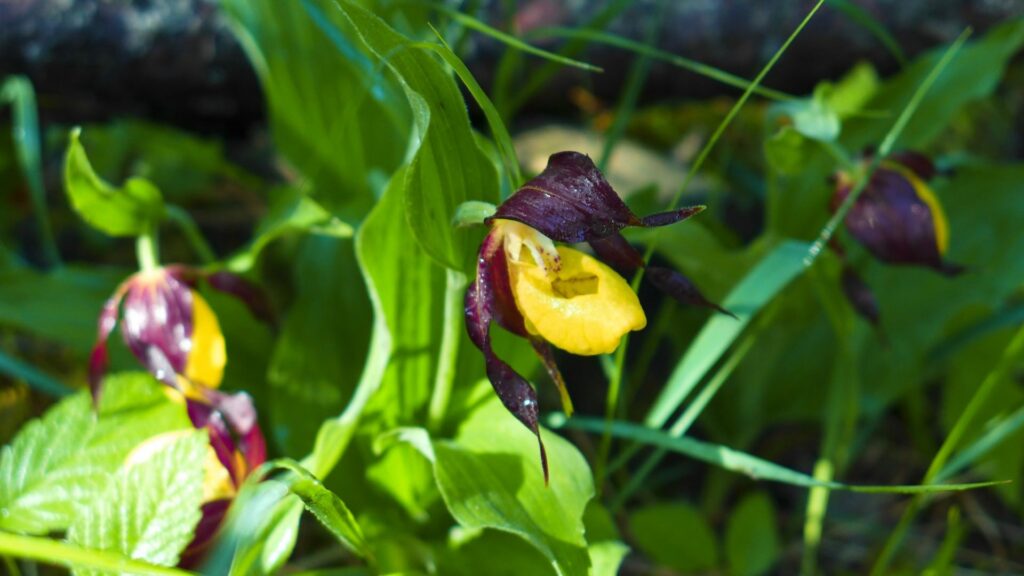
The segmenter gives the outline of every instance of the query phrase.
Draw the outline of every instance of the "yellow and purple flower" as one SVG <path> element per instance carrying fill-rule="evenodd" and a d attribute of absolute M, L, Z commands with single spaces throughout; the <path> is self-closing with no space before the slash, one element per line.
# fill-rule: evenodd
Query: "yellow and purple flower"
<path fill-rule="evenodd" d="M 269 310 L 260 291 L 246 280 L 226 272 L 207 274 L 182 266 L 168 266 L 138 272 L 121 284 L 102 309 L 99 320 L 98 340 L 90 357 L 90 384 L 94 399 L 98 400 L 108 362 L 107 341 L 120 319 L 122 336 L 129 350 L 154 377 L 179 393 L 194 428 L 208 430 L 210 448 L 204 492 L 203 514 L 192 542 L 182 556 L 182 564 L 187 565 L 199 558 L 218 530 L 238 488 L 250 472 L 266 460 L 266 445 L 251 397 L 243 392 L 230 394 L 219 391 L 227 359 L 225 340 L 216 315 L 194 286 L 202 279 L 213 288 L 237 297 L 259 318 L 270 320 Z M 136 449 L 140 453 L 159 446 L 163 440 L 158 436 Z"/>
<path fill-rule="evenodd" d="M 927 267 L 947 276 L 953 276 L 963 272 L 963 267 L 944 260 L 949 244 L 949 226 L 941 203 L 928 184 L 936 175 L 935 166 L 928 157 L 916 152 L 906 151 L 888 156 L 875 171 L 845 218 L 845 225 L 850 234 L 876 258 L 886 264 L 921 266 Z M 841 284 L 844 294 L 858 313 L 873 324 L 878 325 L 880 316 L 878 302 L 868 286 L 848 264 L 844 250 L 836 241 L 831 246 L 843 261 Z M 854 176 L 846 172 L 840 172 L 835 176 L 836 188 L 832 201 L 832 211 L 837 210 L 853 189 Z"/>
<path fill-rule="evenodd" d="M 627 207 L 586 154 L 563 152 L 552 155 L 544 172 L 522 186 L 484 222 L 491 227 L 478 253 L 476 277 L 465 295 L 465 317 L 470 339 L 484 354 L 488 378 L 505 407 L 539 438 L 537 396 L 529 382 L 493 353 L 489 330 L 492 322 L 530 342 L 559 391 L 565 412 L 572 414 L 571 401 L 550 345 L 579 356 L 613 353 L 626 333 L 646 327 L 646 317 L 635 292 L 620 274 L 630 274 L 646 266 L 641 255 L 619 234 L 623 228 L 660 226 L 678 222 L 704 210 L 702 206 L 690 207 L 640 218 Z M 693 283 L 674 270 L 647 266 L 646 279 L 681 302 L 721 309 L 705 299 Z M 609 264 L 573 248 L 554 243 L 589 243 L 595 254 Z M 545 479 L 548 471 L 543 443 L 539 444 Z"/>

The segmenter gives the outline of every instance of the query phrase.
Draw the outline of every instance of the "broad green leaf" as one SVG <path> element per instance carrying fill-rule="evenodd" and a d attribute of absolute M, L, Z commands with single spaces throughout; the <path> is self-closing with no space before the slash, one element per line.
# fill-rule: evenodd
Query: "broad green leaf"
<path fill-rule="evenodd" d="M 726 556 L 729 566 L 729 573 L 733 576 L 758 576 L 767 572 L 777 560 L 781 552 L 775 508 L 768 496 L 762 493 L 752 493 L 744 498 L 736 507 L 729 519 L 726 528 L 725 542 Z"/>
<path fill-rule="evenodd" d="M 357 253 L 371 296 L 375 317 L 385 323 L 390 336 L 389 363 L 380 390 L 372 400 L 368 410 L 379 415 L 379 431 L 416 422 L 430 398 L 440 341 L 445 283 L 445 271 L 427 256 L 407 222 L 406 190 L 414 181 L 407 177 L 412 168 L 403 168 L 395 174 L 384 196 L 358 232 Z"/>
<path fill-rule="evenodd" d="M 844 119 L 863 109 L 878 90 L 880 82 L 878 75 L 874 67 L 869 62 L 861 62 L 856 65 L 828 90 L 824 95 L 827 106 L 836 112 L 840 118 Z M 889 113 L 883 111 L 879 112 L 884 115 Z M 895 111 L 891 114 L 895 118 Z"/>
<path fill-rule="evenodd" d="M 25 426 L 11 444 L 0 449 L 0 529 L 35 534 L 66 529 L 83 507 L 95 501 L 106 488 L 110 476 L 119 468 L 130 451 L 145 439 L 164 432 L 189 428 L 189 422 L 183 405 L 171 401 L 161 386 L 149 374 L 129 373 L 107 377 L 98 416 L 93 412 L 91 396 L 84 391 L 63 401 L 46 413 L 44 417 Z"/>
<path fill-rule="evenodd" d="M 802 170 L 804 158 L 808 151 L 809 146 L 805 137 L 792 126 L 783 126 L 769 138 L 764 143 L 765 158 L 770 168 L 776 172 L 785 175 L 795 174 Z"/>
<path fill-rule="evenodd" d="M 234 31 L 258 74 L 269 104 L 270 125 L 275 144 L 285 157 L 312 185 L 311 196 L 351 225 L 362 219 L 372 207 L 375 199 L 374 178 L 387 177 L 399 164 L 409 141 L 407 110 L 400 94 L 380 68 L 352 39 L 352 29 L 334 8 L 330 0 L 226 0 L 221 3 L 229 17 Z"/>
<path fill-rule="evenodd" d="M 739 318 L 734 318 L 719 314 L 712 317 L 703 328 L 676 367 L 645 420 L 648 426 L 659 427 L 664 424 L 703 377 L 729 347 L 754 315 L 796 276 L 803 271 L 808 244 L 791 241 L 787 241 L 778 246 L 758 263 L 730 293 L 722 304 Z"/>
<path fill-rule="evenodd" d="M 989 96 L 998 84 L 1010 59 L 1024 46 L 1024 18 L 1017 18 L 992 29 L 982 38 L 967 45 L 942 73 L 922 102 L 902 134 L 897 147 L 918 149 L 926 146 L 944 131 L 956 113 L 966 104 Z M 911 95 L 935 66 L 945 51 L 944 46 L 916 59 L 899 74 L 883 84 L 868 105 L 872 109 L 897 111 L 904 107 Z M 891 118 L 851 120 L 844 129 L 843 143 L 848 150 L 859 150 L 866 146 L 878 144 L 893 122 Z"/>
<path fill-rule="evenodd" d="M 370 309 L 365 287 L 359 276 L 352 240 L 324 237 L 308 237 L 303 239 L 294 260 L 293 275 L 296 297 L 274 348 L 267 376 L 269 390 L 268 399 L 274 434 L 287 455 L 302 456 L 311 450 L 320 424 L 343 410 L 355 386 L 369 345 Z"/>
<path fill-rule="evenodd" d="M 346 0 L 336 3 L 369 51 L 394 73 L 404 92 L 409 107 L 412 111 L 417 143 L 406 176 L 405 202 L 407 207 L 406 219 L 417 240 L 429 256 L 447 267 L 463 270 L 476 248 L 469 245 L 469 232 L 452 228 L 451 223 L 459 204 L 472 199 L 496 202 L 499 189 L 492 165 L 477 145 L 460 90 L 444 65 L 428 52 L 417 49 L 415 44 L 393 30 L 372 13 Z"/>
<path fill-rule="evenodd" d="M 179 431 L 165 443 L 163 438 L 153 440 L 162 444 L 152 454 L 133 455 L 116 475 L 103 493 L 93 498 L 68 529 L 68 541 L 89 549 L 119 552 L 129 558 L 164 566 L 175 566 L 179 555 L 193 538 L 193 530 L 200 520 L 206 459 L 209 453 L 209 440 L 206 431 Z M 76 576 L 98 576 L 118 573 L 109 571 L 75 569 Z"/>
<path fill-rule="evenodd" d="M 348 549 L 361 557 L 368 556 L 367 544 L 360 527 L 344 502 L 335 494 L 323 486 L 321 482 L 307 470 L 293 460 L 283 459 L 269 462 L 253 475 L 258 479 L 278 471 L 285 471 L 290 473 L 278 481 L 283 482 L 290 493 L 298 497 L 310 513 Z"/>
<path fill-rule="evenodd" d="M 829 95 L 832 91 L 832 86 L 827 84 L 819 84 L 811 97 L 800 101 L 779 103 L 774 106 L 774 112 L 769 114 L 769 121 L 777 114 L 785 114 L 791 118 L 793 127 L 798 133 L 810 139 L 831 142 L 839 136 L 841 125 L 838 113 L 830 106 Z"/>
<path fill-rule="evenodd" d="M 352 228 L 331 214 L 314 200 L 296 188 L 290 187 L 281 187 L 271 191 L 269 211 L 260 222 L 252 240 L 248 246 L 231 257 L 227 264 L 228 268 L 237 273 L 244 273 L 253 268 L 262 252 L 270 243 L 289 234 L 302 233 L 339 238 L 350 238 L 354 232 Z"/>
<path fill-rule="evenodd" d="M 64 168 L 65 189 L 75 211 L 91 226 L 111 236 L 136 236 L 151 230 L 162 220 L 164 210 L 163 201 L 159 191 L 150 181 L 140 178 L 129 178 L 121 188 L 115 188 L 100 178 L 94 171 L 79 140 L 80 131 L 76 129 L 70 133 Z"/>
<path fill-rule="evenodd" d="M 587 574 L 590 568 L 583 521 L 584 510 L 594 491 L 591 473 L 581 454 L 567 441 L 553 434 L 542 432 L 550 464 L 550 484 L 545 486 L 538 455 L 536 438 L 520 423 L 508 414 L 496 399 L 492 399 L 465 422 L 454 440 L 434 441 L 436 479 L 446 505 L 459 524 L 467 528 L 491 528 L 516 534 L 532 544 L 546 557 L 559 575 Z"/>
<path fill-rule="evenodd" d="M 637 546 L 646 554 L 660 564 L 683 573 L 700 572 L 712 570 L 718 566 L 718 542 L 706 518 L 695 508 L 683 502 L 653 504 L 634 511 L 629 518 L 630 531 Z"/>
<path fill-rule="evenodd" d="M 547 559 L 533 546 L 518 536 L 504 531 L 489 529 L 472 529 L 456 528 L 450 531 L 448 540 L 438 553 L 438 574 L 457 576 L 476 576 L 482 573 L 495 576 L 551 576 L 555 573 Z"/>
<path fill-rule="evenodd" d="M 98 316 L 104 302 L 127 275 L 118 270 L 92 268 L 64 267 L 45 273 L 21 266 L 0 267 L 0 325 L 16 328 L 50 341 L 67 346 L 84 358 L 95 342 Z"/>

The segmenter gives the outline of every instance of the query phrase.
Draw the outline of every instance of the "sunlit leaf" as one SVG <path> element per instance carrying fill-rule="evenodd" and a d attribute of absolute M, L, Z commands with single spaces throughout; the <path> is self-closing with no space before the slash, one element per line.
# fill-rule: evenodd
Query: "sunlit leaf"
<path fill-rule="evenodd" d="M 188 432 L 184 430 L 181 435 L 148 457 L 127 463 L 113 478 L 104 492 L 91 500 L 68 529 L 68 541 L 89 549 L 119 552 L 126 557 L 164 566 L 175 566 L 180 554 L 192 539 L 194 528 L 200 519 L 206 456 L 209 449 L 209 441 L 205 431 Z M 80 569 L 74 571 L 77 576 L 106 576 L 117 572 Z"/>
<path fill-rule="evenodd" d="M 145 439 L 160 433 L 190 427 L 183 405 L 172 402 L 159 384 L 147 374 L 133 373 L 110 376 L 105 383 L 98 416 L 93 412 L 91 396 L 84 391 L 63 401 L 39 419 L 25 426 L 11 444 L 0 449 L 0 529 L 35 534 L 66 529 L 83 507 L 91 504 L 106 489 L 109 478 L 121 465 L 128 453 Z"/>
<path fill-rule="evenodd" d="M 136 236 L 152 230 L 162 219 L 164 211 L 163 201 L 160 192 L 150 181 L 140 178 L 130 178 L 119 188 L 110 185 L 94 172 L 79 139 L 80 131 L 76 129 L 70 133 L 64 169 L 65 190 L 75 211 L 91 226 L 111 236 Z"/>

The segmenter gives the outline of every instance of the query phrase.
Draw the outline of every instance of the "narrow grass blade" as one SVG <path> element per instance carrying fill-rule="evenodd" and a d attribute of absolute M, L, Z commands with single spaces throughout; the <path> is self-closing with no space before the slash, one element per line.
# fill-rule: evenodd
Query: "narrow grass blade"
<path fill-rule="evenodd" d="M 467 14 L 442 6 L 436 6 L 439 10 L 464 26 L 493 38 L 513 48 L 561 65 L 573 67 L 588 71 L 603 72 L 603 68 L 539 48 L 529 44 L 518 38 L 494 28 Z"/>
<path fill-rule="evenodd" d="M 1024 427 L 1024 407 L 1021 407 L 993 427 L 980 438 L 962 451 L 954 458 L 949 461 L 935 477 L 936 482 L 940 482 L 949 478 L 963 470 L 987 454 L 993 449 L 1012 436 Z"/>
<path fill-rule="evenodd" d="M 756 85 L 746 79 L 698 61 L 676 55 L 624 37 L 594 29 L 575 29 L 559 27 L 538 29 L 530 34 L 531 38 L 555 37 L 560 38 L 578 39 L 616 47 L 655 59 L 692 72 L 729 86 L 744 90 L 751 88 L 754 93 L 773 100 L 784 101 L 796 101 L 798 97 L 775 90 Z"/>
<path fill-rule="evenodd" d="M 907 60 L 906 55 L 897 41 L 881 23 L 863 8 L 848 0 L 829 0 L 829 5 L 844 13 L 852 21 L 861 26 L 877 38 L 881 44 L 885 47 L 901 66 L 906 64 Z"/>
<path fill-rule="evenodd" d="M 0 86 L 0 104 L 9 103 L 12 108 L 12 137 L 15 147 L 17 159 L 28 185 L 34 213 L 38 226 L 44 256 L 49 265 L 60 265 L 60 259 L 49 218 L 41 164 L 41 149 L 35 93 L 31 83 L 27 78 L 20 76 L 13 76 L 6 79 Z"/>
<path fill-rule="evenodd" d="M 819 487 L 853 492 L 866 493 L 925 494 L 976 489 L 1006 483 L 1001 481 L 951 484 L 905 485 L 854 485 L 837 482 L 821 482 L 809 475 L 722 445 L 700 441 L 689 437 L 674 437 L 663 431 L 628 422 L 616 421 L 611 423 L 610 428 L 614 436 L 631 440 L 688 456 L 730 471 L 746 475 L 756 480 L 770 481 L 808 488 Z M 604 433 L 607 423 L 604 419 L 579 417 L 569 418 L 557 413 L 548 418 L 546 424 L 551 427 L 575 429 L 595 433 Z"/>
<path fill-rule="evenodd" d="M 781 244 L 761 260 L 732 291 L 723 303 L 724 307 L 737 315 L 736 319 L 722 315 L 713 316 L 705 325 L 674 369 L 667 383 L 645 419 L 645 425 L 656 428 L 661 427 L 678 408 L 694 388 L 721 357 L 760 309 L 771 300 L 794 278 L 804 270 L 803 258 L 808 248 L 807 243 L 788 241 Z"/>

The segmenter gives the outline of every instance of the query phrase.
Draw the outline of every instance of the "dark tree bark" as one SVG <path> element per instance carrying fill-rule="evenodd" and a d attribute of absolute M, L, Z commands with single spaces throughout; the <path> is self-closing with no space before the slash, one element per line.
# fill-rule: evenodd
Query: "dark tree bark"
<path fill-rule="evenodd" d="M 28 75 L 37 89 L 41 111 L 47 119 L 69 122 L 100 120 L 118 116 L 137 116 L 207 133 L 240 135 L 264 122 L 264 103 L 256 77 L 213 0 L 0 0 L 0 77 L 15 73 Z M 697 59 L 751 78 L 814 4 L 809 0 L 670 0 L 657 43 L 660 49 Z M 836 78 L 861 58 L 875 62 L 885 72 L 897 67 L 894 59 L 874 36 L 832 7 L 824 7 L 767 79 L 768 86 L 803 93 L 823 78 Z M 955 38 L 964 26 L 972 25 L 979 33 L 1008 17 L 1024 14 L 1024 0 L 861 0 L 856 3 L 883 23 L 909 55 Z M 572 69 L 559 73 L 529 105 L 527 112 L 558 112 L 565 109 L 570 85 L 588 84 L 598 97 L 613 102 L 621 89 L 634 56 L 618 49 L 593 45 L 581 58 L 603 67 L 606 73 L 589 76 Z M 521 30 L 551 25 L 578 26 L 609 0 L 521 0 L 515 15 L 502 15 L 503 0 L 487 0 L 484 12 L 496 26 Z M 644 95 L 644 99 L 697 98 L 732 91 L 728 88 L 665 64 L 654 64 Z M 485 87 L 489 86 L 503 47 L 491 39 L 474 34 L 466 59 Z M 638 40 L 659 0 L 637 0 L 608 28 L 612 32 Z M 539 63 L 528 56 L 527 65 Z"/>

